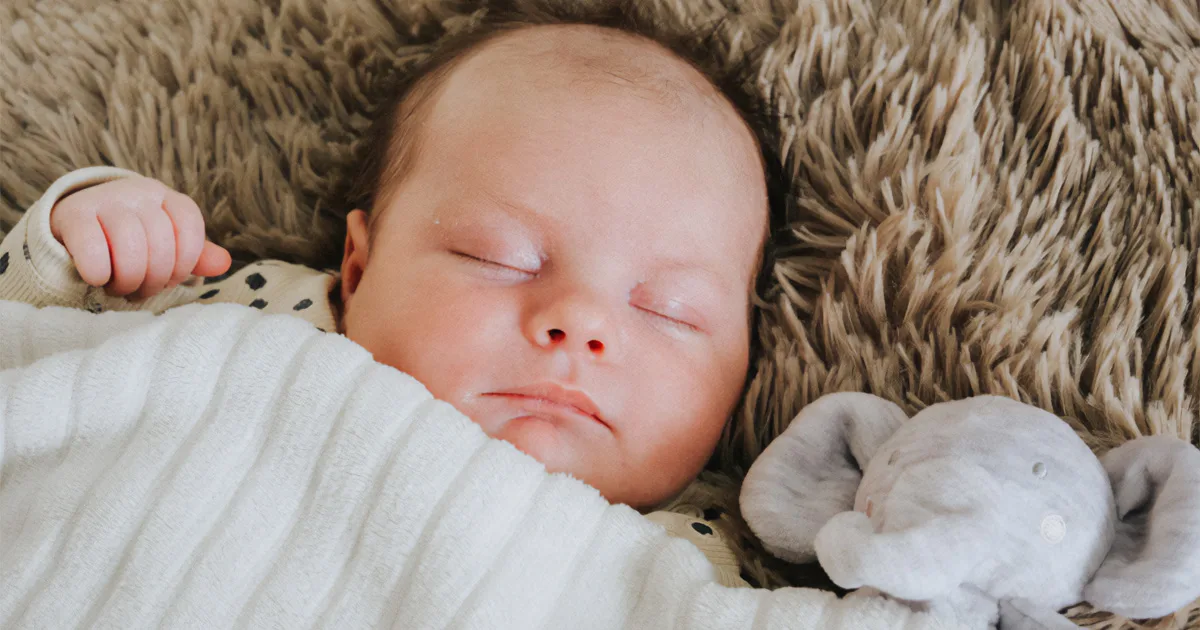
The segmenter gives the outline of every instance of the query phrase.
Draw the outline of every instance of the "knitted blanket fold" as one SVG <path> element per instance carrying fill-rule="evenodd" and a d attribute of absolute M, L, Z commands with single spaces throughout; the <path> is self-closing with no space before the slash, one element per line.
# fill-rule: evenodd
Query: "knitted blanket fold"
<path fill-rule="evenodd" d="M 0 527 L 0 628 L 458 627 L 469 628 L 925 628 L 949 623 L 873 596 L 836 599 L 831 593 L 805 589 L 732 589 L 719 586 L 703 553 L 624 506 L 612 506 L 586 485 L 565 475 L 547 474 L 540 464 L 503 442 L 487 438 L 478 427 L 405 374 L 372 361 L 366 351 L 339 335 L 324 334 L 297 319 L 233 305 L 187 306 L 156 317 L 143 313 L 101 314 L 0 302 Z"/>

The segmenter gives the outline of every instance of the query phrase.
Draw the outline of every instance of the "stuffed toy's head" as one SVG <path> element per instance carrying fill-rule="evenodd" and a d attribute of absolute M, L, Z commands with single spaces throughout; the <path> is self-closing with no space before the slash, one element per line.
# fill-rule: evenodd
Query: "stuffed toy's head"
<path fill-rule="evenodd" d="M 1045 411 L 1004 397 L 981 397 L 930 406 L 909 420 L 898 406 L 869 394 L 830 394 L 807 406 L 757 460 L 745 478 L 740 502 L 745 520 L 770 552 L 793 563 L 818 560 L 833 581 L 844 588 L 876 591 L 927 609 L 943 609 L 975 626 L 1048 627 L 1071 623 L 1054 611 L 1082 601 L 1134 619 L 1167 615 L 1200 596 L 1200 451 L 1180 439 L 1160 436 L 1135 439 L 1098 459 L 1063 420 Z"/>

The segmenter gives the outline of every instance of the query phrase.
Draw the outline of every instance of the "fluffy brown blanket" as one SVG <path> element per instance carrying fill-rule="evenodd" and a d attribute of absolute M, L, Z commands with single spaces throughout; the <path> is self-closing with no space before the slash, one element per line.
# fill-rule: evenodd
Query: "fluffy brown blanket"
<path fill-rule="evenodd" d="M 1063 415 L 1097 452 L 1142 433 L 1171 434 L 1200 443 L 1200 305 L 1197 301 L 1200 179 L 1200 7 L 1175 0 L 703 0 L 647 0 L 638 6 L 666 33 L 714 33 L 712 55 L 722 63 L 756 69 L 746 89 L 760 96 L 774 115 L 773 147 L 786 169 L 789 222 L 761 317 L 762 354 L 742 408 L 731 424 L 722 451 L 723 472 L 706 478 L 711 499 L 724 503 L 736 527 L 735 479 L 806 402 L 827 391 L 866 390 L 891 398 L 912 411 L 935 402 L 985 393 L 1004 394 Z M 483 4 L 438 0 L 5 0 L 0 7 L 0 230 L 7 229 L 52 180 L 74 167 L 108 162 L 154 176 L 192 195 L 210 214 L 211 235 L 245 260 L 268 256 L 325 266 L 338 258 L 345 183 L 354 171 L 355 145 L 389 75 L 404 71 L 445 33 L 468 26 Z M 748 572 L 767 584 L 803 579 L 760 556 L 747 540 Z M 1074 618 L 1093 627 L 1114 627 L 1120 620 L 1079 609 Z M 1158 624 L 1200 627 L 1200 606 Z M 544 3 L 588 11 L 575 0 Z"/>

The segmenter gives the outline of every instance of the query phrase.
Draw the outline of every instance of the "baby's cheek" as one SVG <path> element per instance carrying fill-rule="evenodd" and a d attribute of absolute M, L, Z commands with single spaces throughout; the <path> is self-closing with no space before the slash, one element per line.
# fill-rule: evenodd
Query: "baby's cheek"
<path fill-rule="evenodd" d="M 350 304 L 344 319 L 344 333 L 348 338 L 362 346 L 371 353 L 375 361 L 388 365 L 415 377 L 421 362 L 413 360 L 421 356 L 419 328 L 421 316 L 406 305 L 395 303 L 386 296 L 360 292 Z"/>
<path fill-rule="evenodd" d="M 506 384 L 496 382 L 498 376 L 512 374 L 513 353 L 504 351 L 516 333 L 512 325 L 505 325 L 508 308 L 481 294 L 476 300 L 466 296 L 439 296 L 426 302 L 428 307 L 409 314 L 402 328 L 398 326 L 397 337 L 392 343 L 399 349 L 411 374 L 423 382 L 435 396 L 454 403 L 472 390 Z"/>
<path fill-rule="evenodd" d="M 703 466 L 710 456 L 727 420 L 731 400 L 736 398 L 736 391 L 724 391 L 736 387 L 720 374 L 715 366 L 697 361 L 670 361 L 666 363 L 655 363 L 653 372 L 657 377 L 639 379 L 631 383 L 639 388 L 638 403 L 641 410 L 636 416 L 653 420 L 641 423 L 640 431 L 644 434 L 630 446 L 646 448 L 644 455 L 648 465 L 680 479 L 686 478 Z"/>

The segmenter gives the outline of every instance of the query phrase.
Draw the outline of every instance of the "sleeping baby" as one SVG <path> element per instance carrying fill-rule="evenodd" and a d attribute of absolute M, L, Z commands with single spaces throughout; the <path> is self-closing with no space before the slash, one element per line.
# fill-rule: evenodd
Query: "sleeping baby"
<path fill-rule="evenodd" d="M 751 302 L 768 226 L 767 192 L 760 147 L 742 112 L 694 66 L 655 42 L 617 29 L 562 24 L 497 26 L 472 32 L 435 55 L 379 114 L 363 168 L 363 207 L 348 213 L 343 261 L 336 274 L 276 261 L 255 263 L 229 275 L 230 255 L 206 239 L 202 212 L 190 198 L 153 179 L 109 166 L 80 169 L 57 180 L 0 245 L 0 299 L 91 310 L 164 310 L 187 303 L 232 302 L 301 318 L 326 331 L 340 333 L 369 350 L 376 360 L 410 374 L 481 426 L 557 472 L 566 472 L 597 488 L 609 501 L 649 509 L 677 495 L 708 462 L 747 379 Z M 726 549 L 709 550 L 727 584 L 738 583 L 736 564 Z M 719 536 L 700 521 L 659 518 L 668 527 Z"/>

